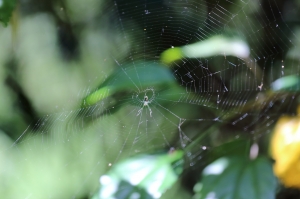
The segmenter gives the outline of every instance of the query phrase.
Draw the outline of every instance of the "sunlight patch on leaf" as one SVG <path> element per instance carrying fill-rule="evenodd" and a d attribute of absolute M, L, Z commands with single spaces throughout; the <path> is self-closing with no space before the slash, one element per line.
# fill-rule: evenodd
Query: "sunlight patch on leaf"
<path fill-rule="evenodd" d="M 142 155 L 125 160 L 115 165 L 107 174 L 100 177 L 100 181 L 101 187 L 98 193 L 93 197 L 102 199 L 111 198 L 116 198 L 120 199 L 131 198 L 158 198 L 168 189 L 175 183 L 178 178 L 178 176 L 182 171 L 183 155 L 183 151 L 174 151 L 166 154 L 146 155 Z"/>
<path fill-rule="evenodd" d="M 224 158 L 221 158 L 213 164 L 210 165 L 204 169 L 203 174 L 206 175 L 218 175 L 220 174 L 225 170 L 228 165 L 229 164 L 228 159 Z"/>

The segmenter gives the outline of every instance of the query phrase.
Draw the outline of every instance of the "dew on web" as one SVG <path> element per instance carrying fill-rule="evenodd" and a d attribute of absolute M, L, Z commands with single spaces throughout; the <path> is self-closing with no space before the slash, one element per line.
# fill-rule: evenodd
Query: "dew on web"
<path fill-rule="evenodd" d="M 59 173 L 57 166 L 70 171 L 70 176 L 51 175 L 51 189 L 55 188 L 55 180 L 70 177 L 78 166 L 83 169 L 78 187 L 88 187 L 118 161 L 134 155 L 172 149 L 184 151 L 187 162 L 184 169 L 188 170 L 207 163 L 206 154 L 228 140 L 245 138 L 254 141 L 266 140 L 279 117 L 285 114 L 294 114 L 297 103 L 298 93 L 269 92 L 275 80 L 288 75 L 299 75 L 300 66 L 298 51 L 299 43 L 299 31 L 283 13 L 283 2 L 273 1 L 261 4 L 245 1 L 224 2 L 220 1 L 133 1 L 118 0 L 114 1 L 104 1 L 93 9 L 100 9 L 98 14 L 87 13 L 85 17 L 79 13 L 67 17 L 62 13 L 55 15 L 60 24 L 71 23 L 72 31 L 79 43 L 75 50 L 79 52 L 78 59 L 63 59 L 51 50 L 60 46 L 48 46 L 52 43 L 56 45 L 55 34 L 45 37 L 40 36 L 37 42 L 32 38 L 26 40 L 26 35 L 30 35 L 39 29 L 34 24 L 43 25 L 41 29 L 54 32 L 61 27 L 48 16 L 25 20 L 21 30 L 24 36 L 17 56 L 26 76 L 22 76 L 23 90 L 34 105 L 35 111 L 41 115 L 16 137 L 6 151 L 22 151 L 14 164 L 24 164 L 28 167 L 35 165 L 51 173 Z M 51 63 L 61 73 L 41 74 L 40 70 L 44 62 Z M 87 191 L 73 187 L 69 196 L 75 198 Z M 28 52 L 30 46 L 38 56 L 45 47 L 48 51 L 37 58 Z M 27 173 L 19 171 L 14 174 L 22 179 Z M 251 157 L 256 157 L 258 152 L 254 146 Z M 58 155 L 64 159 L 55 166 Z M 37 76 L 43 77 L 42 83 L 35 81 Z M 34 156 L 43 156 L 40 161 L 35 161 Z M 66 8 L 57 10 L 66 13 Z M 55 81 L 47 78 L 50 74 Z M 32 48 L 29 43 L 37 44 Z M 44 70 L 52 70 L 50 66 Z M 30 186 L 35 187 L 34 181 Z"/>

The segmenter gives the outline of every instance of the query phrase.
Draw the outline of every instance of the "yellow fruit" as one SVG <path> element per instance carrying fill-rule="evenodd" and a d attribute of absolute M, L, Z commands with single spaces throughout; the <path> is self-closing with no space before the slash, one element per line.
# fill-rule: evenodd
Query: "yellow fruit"
<path fill-rule="evenodd" d="M 287 116 L 284 116 L 279 119 L 274 130 L 274 134 L 271 141 L 271 152 L 273 157 L 276 161 L 273 168 L 275 174 L 282 182 L 286 187 L 291 187 L 300 188 L 300 107 L 298 107 L 298 116 L 291 117 Z"/>

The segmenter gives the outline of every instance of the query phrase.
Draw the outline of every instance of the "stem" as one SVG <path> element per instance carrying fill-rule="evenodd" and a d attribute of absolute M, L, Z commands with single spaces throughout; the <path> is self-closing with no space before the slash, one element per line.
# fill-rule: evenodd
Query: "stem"
<path fill-rule="evenodd" d="M 186 151 L 190 151 L 194 146 L 196 144 L 199 142 L 211 132 L 217 130 L 218 128 L 221 124 L 222 123 L 217 123 L 219 124 L 213 125 L 205 131 L 199 136 L 190 144 L 185 148 L 182 150 Z"/>

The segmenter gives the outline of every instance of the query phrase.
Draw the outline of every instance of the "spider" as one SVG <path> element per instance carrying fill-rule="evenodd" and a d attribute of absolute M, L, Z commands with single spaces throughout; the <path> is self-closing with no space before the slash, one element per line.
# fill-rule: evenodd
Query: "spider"
<path fill-rule="evenodd" d="M 139 109 L 137 115 L 137 116 L 140 115 L 144 107 L 147 106 L 148 109 L 150 113 L 150 117 L 152 117 L 152 111 L 150 107 L 149 108 L 149 103 L 151 103 L 151 101 L 149 101 L 148 96 L 145 95 L 144 97 L 143 104 L 142 108 Z"/>

